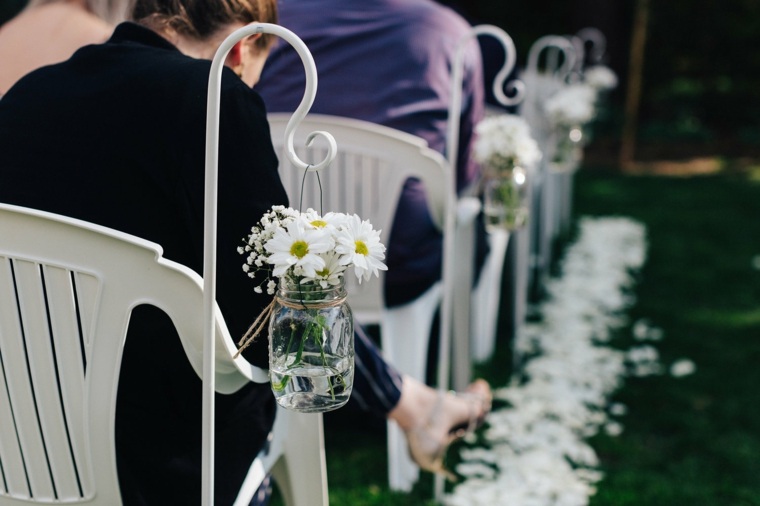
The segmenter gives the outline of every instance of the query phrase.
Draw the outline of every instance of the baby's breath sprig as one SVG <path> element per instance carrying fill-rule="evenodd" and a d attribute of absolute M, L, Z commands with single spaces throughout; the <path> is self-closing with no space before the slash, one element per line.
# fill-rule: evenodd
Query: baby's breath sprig
<path fill-rule="evenodd" d="M 246 257 L 241 269 L 252 279 L 262 278 L 254 288 L 255 292 L 274 295 L 277 287 L 276 279 L 285 277 L 296 286 L 325 289 L 339 285 L 348 268 L 352 266 L 359 283 L 388 268 L 383 262 L 385 255 L 385 247 L 380 241 L 380 231 L 375 231 L 369 221 L 362 221 L 358 216 L 339 213 L 328 213 L 322 216 L 311 208 L 304 212 L 281 206 L 273 206 L 271 211 L 266 212 L 237 249 L 238 253 Z M 272 309 L 271 303 L 241 339 L 238 354 L 255 339 L 262 330 Z"/>
<path fill-rule="evenodd" d="M 276 288 L 276 282 L 271 279 L 272 267 L 268 260 L 270 255 L 265 248 L 266 243 L 273 238 L 277 229 L 285 227 L 296 219 L 298 212 L 284 206 L 273 206 L 271 210 L 263 215 L 258 224 L 252 227 L 249 236 L 242 239 L 243 245 L 237 248 L 238 253 L 246 256 L 245 262 L 242 266 L 243 271 L 252 279 L 256 279 L 259 273 L 263 273 L 263 278 L 254 288 L 255 293 L 263 293 L 265 287 L 267 294 L 273 295 Z"/>
<path fill-rule="evenodd" d="M 251 228 L 251 232 L 238 249 L 238 253 L 246 257 L 242 269 L 252 280 L 264 275 L 254 289 L 258 293 L 265 291 L 272 296 L 275 292 L 277 284 L 272 278 L 288 277 L 297 283 L 318 285 L 324 288 L 337 285 L 348 267 L 352 267 L 359 281 L 368 280 L 373 275 L 379 275 L 378 271 L 387 269 L 384 263 L 385 247 L 380 241 L 380 231 L 375 231 L 367 220 L 363 221 L 356 215 L 351 216 L 340 213 L 328 213 L 321 217 L 313 208 L 303 212 L 285 206 L 273 206 L 271 210 L 263 215 L 258 224 Z"/>

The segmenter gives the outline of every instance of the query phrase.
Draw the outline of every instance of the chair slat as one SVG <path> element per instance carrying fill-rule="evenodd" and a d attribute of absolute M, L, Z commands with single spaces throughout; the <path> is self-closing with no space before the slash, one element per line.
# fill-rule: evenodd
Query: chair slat
<path fill-rule="evenodd" d="M 25 494 L 37 498 L 54 499 L 52 483 L 47 467 L 47 461 L 35 404 L 29 401 L 33 396 L 33 389 L 27 364 L 27 355 L 24 345 L 24 335 L 31 335 L 18 314 L 18 303 L 2 304 L 1 324 L 3 328 L 3 364 L 10 394 L 10 406 L 12 407 L 19 447 L 19 460 L 7 468 L 9 487 L 13 494 Z M 19 266 L 25 262 L 9 261 L 4 264 L 1 283 L 4 291 L 3 300 L 17 301 L 14 285 L 14 273 L 17 287 L 20 278 Z"/>
<path fill-rule="evenodd" d="M 92 343 L 92 335 L 98 308 L 97 301 L 100 295 L 100 282 L 93 276 L 75 272 L 73 273 L 80 316 L 80 320 L 82 328 L 82 338 L 85 349 L 86 356 L 89 356 Z"/>
<path fill-rule="evenodd" d="M 80 483 L 85 490 L 92 490 L 86 450 L 83 418 L 85 411 L 85 372 L 80 333 L 77 317 L 76 300 L 80 299 L 80 304 L 87 301 L 87 297 L 75 299 L 74 288 L 70 271 L 47 266 L 44 270 L 47 288 L 50 317 L 56 354 L 58 376 L 61 386 L 63 409 L 69 439 L 60 441 L 71 448 L 59 447 L 60 455 L 66 455 L 69 451 L 72 457 L 65 462 L 51 461 L 60 497 L 77 497 L 81 496 Z M 60 464 L 70 469 L 57 469 Z M 59 477 L 63 475 L 68 478 L 65 482 Z M 82 281 L 87 278 L 83 274 Z"/>
<path fill-rule="evenodd" d="M 16 286 L 20 300 L 21 318 L 25 334 L 27 357 L 33 380 L 32 385 L 36 401 L 36 415 L 40 422 L 32 422 L 31 416 L 28 424 L 21 433 L 22 441 L 27 438 L 35 453 L 28 465 L 33 497 L 58 499 L 57 484 L 67 489 L 73 480 L 76 486 L 76 478 L 73 472 L 71 458 L 66 459 L 68 437 L 59 392 L 59 388 L 44 290 L 46 280 L 41 274 L 40 265 L 26 261 L 15 261 Z M 42 433 L 37 432 L 37 424 Z M 44 447 L 36 448 L 40 443 Z"/>
<path fill-rule="evenodd" d="M 12 279 L 10 262 L 8 258 L 2 257 L 0 261 L 0 299 L 9 303 L 0 304 L 0 427 L 9 428 L 17 426 L 13 411 L 14 407 L 8 395 L 8 386 L 5 378 L 11 374 L 5 364 L 15 361 L 16 355 L 14 343 L 20 342 L 20 328 L 18 324 L 18 312 L 14 313 L 16 297 Z M 30 493 L 26 479 L 24 462 L 16 430 L 1 430 L 0 435 L 0 461 L 4 479 L 0 481 L 0 491 L 17 497 L 29 497 Z"/>

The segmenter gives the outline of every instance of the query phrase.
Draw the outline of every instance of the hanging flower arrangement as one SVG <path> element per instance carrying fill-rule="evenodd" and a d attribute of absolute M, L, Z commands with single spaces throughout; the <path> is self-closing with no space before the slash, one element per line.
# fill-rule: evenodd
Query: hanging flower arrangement
<path fill-rule="evenodd" d="M 345 276 L 352 268 L 359 284 L 387 269 L 384 263 L 385 247 L 380 240 L 380 232 L 358 216 L 332 212 L 321 215 L 312 209 L 302 212 L 285 206 L 273 206 L 251 230 L 237 251 L 246 258 L 242 268 L 249 277 L 257 281 L 253 291 L 275 295 L 272 302 L 256 320 L 241 341 L 239 353 L 268 326 L 270 339 L 270 379 L 275 398 L 284 407 L 304 412 L 321 412 L 335 409 L 345 404 L 351 392 L 353 373 L 353 323 L 350 308 L 346 302 Z"/>
<path fill-rule="evenodd" d="M 483 187 L 484 209 L 487 228 L 492 231 L 499 229 L 514 230 L 524 226 L 528 218 L 528 171 L 538 163 L 542 155 L 537 143 L 530 133 L 530 129 L 524 118 L 509 114 L 487 117 L 476 126 L 476 139 L 474 147 L 474 158 L 483 165 L 484 179 Z"/>

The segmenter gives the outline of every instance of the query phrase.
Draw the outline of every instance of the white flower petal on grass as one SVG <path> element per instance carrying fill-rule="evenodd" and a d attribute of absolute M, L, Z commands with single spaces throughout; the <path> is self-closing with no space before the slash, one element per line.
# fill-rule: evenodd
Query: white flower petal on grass
<path fill-rule="evenodd" d="M 446 506 L 586 506 L 602 477 L 596 452 L 584 440 L 602 431 L 614 434 L 624 429 L 621 424 L 608 418 L 607 413 L 618 415 L 626 413 L 623 404 L 607 405 L 610 395 L 621 386 L 621 380 L 630 370 L 630 358 L 652 369 L 660 365 L 652 348 L 638 349 L 629 356 L 623 351 L 605 345 L 604 335 L 627 325 L 621 315 L 634 301 L 623 293 L 635 283 L 635 273 L 643 264 L 645 257 L 645 228 L 631 219 L 580 219 L 578 240 L 564 253 L 561 269 L 562 276 L 547 283 L 548 298 L 541 306 L 542 321 L 526 323 L 519 331 L 517 342 L 531 353 L 519 357 L 525 364 L 508 387 L 494 390 L 494 397 L 507 403 L 508 407 L 496 408 L 487 416 L 485 429 L 480 434 L 485 446 L 463 450 L 458 468 L 466 475 L 443 500 Z M 493 476 L 488 475 L 484 465 L 497 471 Z"/>
<path fill-rule="evenodd" d="M 620 435 L 623 431 L 623 425 L 618 422 L 611 421 L 604 425 L 604 429 L 605 433 L 610 436 L 615 437 Z"/>
<path fill-rule="evenodd" d="M 612 403 L 609 407 L 609 411 L 611 415 L 616 416 L 624 416 L 627 412 L 628 409 L 626 405 L 621 403 Z"/>
<path fill-rule="evenodd" d="M 335 250 L 342 255 L 340 262 L 343 266 L 353 264 L 355 275 L 361 284 L 362 279 L 369 280 L 372 275 L 380 276 L 378 270 L 387 270 L 387 266 L 382 261 L 385 257 L 385 247 L 380 241 L 380 231 L 375 231 L 369 221 L 363 221 L 355 214 L 349 217 L 338 232 L 337 243 Z"/>
<path fill-rule="evenodd" d="M 670 368 L 670 372 L 671 376 L 678 378 L 693 374 L 696 370 L 696 366 L 694 362 L 688 359 L 680 359 L 673 363 Z"/>
<path fill-rule="evenodd" d="M 652 326 L 650 320 L 643 318 L 635 322 L 632 328 L 633 337 L 637 340 L 642 341 L 650 340 L 648 341 L 657 341 L 662 339 L 663 335 L 662 329 Z"/>
<path fill-rule="evenodd" d="M 272 239 L 265 244 L 265 248 L 270 254 L 266 262 L 274 265 L 273 276 L 278 277 L 283 275 L 291 267 L 300 267 L 305 275 L 312 278 L 316 276 L 316 271 L 325 268 L 325 261 L 319 255 L 328 251 L 334 246 L 330 235 L 319 229 L 306 228 L 303 220 L 296 220 L 287 225 L 287 229 L 277 228 Z"/>

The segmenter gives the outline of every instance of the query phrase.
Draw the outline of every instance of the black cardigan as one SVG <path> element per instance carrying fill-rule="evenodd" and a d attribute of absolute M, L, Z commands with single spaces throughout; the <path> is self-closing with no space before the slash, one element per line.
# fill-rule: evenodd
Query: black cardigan
<path fill-rule="evenodd" d="M 0 201 L 49 211 L 111 227 L 161 244 L 165 256 L 202 273 L 204 167 L 206 99 L 210 62 L 187 57 L 159 35 L 137 24 L 123 23 L 105 44 L 83 47 L 64 63 L 40 69 L 22 78 L 0 101 Z M 201 383 L 188 364 L 168 317 L 154 308 L 142 307 L 133 314 L 126 343 L 118 394 L 116 439 L 122 494 L 126 504 L 194 504 L 200 500 Z M 231 72 L 225 68 L 221 103 L 218 246 L 218 301 L 234 339 L 242 334 L 269 299 L 253 293 L 253 284 L 242 271 L 243 257 L 236 252 L 237 245 L 268 207 L 288 202 L 277 172 L 277 159 L 271 144 L 263 100 Z M 217 395 L 217 504 L 229 504 L 271 425 L 274 405 L 268 385 L 248 385 L 232 396 Z M 265 338 L 245 353 L 253 363 L 266 367 L 267 351 Z"/>

